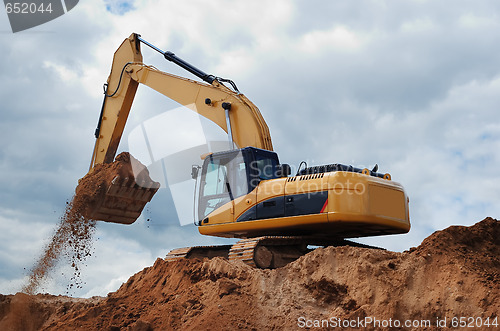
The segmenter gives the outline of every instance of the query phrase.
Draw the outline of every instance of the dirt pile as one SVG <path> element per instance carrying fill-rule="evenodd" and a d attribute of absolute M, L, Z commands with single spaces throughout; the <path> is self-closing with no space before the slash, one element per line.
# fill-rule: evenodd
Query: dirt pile
<path fill-rule="evenodd" d="M 64 213 L 51 239 L 45 248 L 42 255 L 30 270 L 29 278 L 27 283 L 20 292 L 35 294 L 42 288 L 44 282 L 61 260 L 67 260 L 73 271 L 66 289 L 68 294 L 75 288 L 80 288 L 83 284 L 81 276 L 81 270 L 85 263 L 87 258 L 91 256 L 93 251 L 93 239 L 96 223 L 92 216 L 93 211 L 98 208 L 104 199 L 105 194 L 113 179 L 118 175 L 131 181 L 151 182 L 146 167 L 125 151 L 116 157 L 113 163 L 96 165 L 93 170 L 81 179 L 70 202 L 68 202 Z M 134 177 L 134 173 L 140 174 Z"/>
<path fill-rule="evenodd" d="M 420 246 L 402 253 L 351 246 L 319 248 L 283 268 L 272 270 L 253 269 L 241 263 L 231 263 L 221 258 L 206 260 L 185 260 L 168 263 L 158 258 L 154 265 L 134 275 L 115 292 L 102 299 L 69 304 L 64 310 L 54 308 L 58 303 L 48 307 L 44 316 L 34 313 L 32 318 L 44 319 L 39 324 L 43 330 L 77 329 L 98 330 L 231 330 L 238 329 L 271 330 L 311 328 L 322 329 L 348 326 L 361 329 L 433 329 L 458 326 L 462 323 L 470 323 L 478 329 L 495 329 L 500 311 L 500 221 L 488 218 L 471 227 L 455 226 L 435 233 L 423 241 Z M 0 329 L 5 330 L 5 321 L 12 317 L 16 296 L 0 297 Z M 32 301 L 39 302 L 48 298 L 32 297 Z M 24 313 L 28 321 L 31 313 Z M 54 302 L 63 299 L 54 296 Z M 25 305 L 24 312 L 30 311 Z"/>
<path fill-rule="evenodd" d="M 18 293 L 15 295 L 0 295 L 0 330 L 4 331 L 39 330 L 44 327 L 44 325 L 53 323 L 63 316 L 70 310 L 83 310 L 91 308 L 102 299 L 98 297 L 89 299 L 73 298 L 62 296 L 54 296 L 46 294 L 29 295 L 24 293 Z"/>

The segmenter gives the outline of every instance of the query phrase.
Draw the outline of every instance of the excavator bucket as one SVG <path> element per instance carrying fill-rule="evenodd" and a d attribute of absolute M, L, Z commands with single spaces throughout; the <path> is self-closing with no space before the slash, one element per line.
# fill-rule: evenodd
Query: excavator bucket
<path fill-rule="evenodd" d="M 134 179 L 124 178 L 116 176 L 108 187 L 102 201 L 88 216 L 91 219 L 123 224 L 132 224 L 137 220 L 146 204 L 150 201 L 159 188 L 159 184 L 155 182 L 143 183 L 140 185 L 136 183 Z"/>
<path fill-rule="evenodd" d="M 80 207 L 80 212 L 83 217 L 94 220 L 101 221 L 124 224 L 133 224 L 141 214 L 146 204 L 150 201 L 159 188 L 161 184 L 152 180 L 146 167 L 128 153 L 124 152 L 117 156 L 113 163 L 105 164 L 97 164 L 86 176 L 81 179 L 77 188 L 74 200 Z"/>

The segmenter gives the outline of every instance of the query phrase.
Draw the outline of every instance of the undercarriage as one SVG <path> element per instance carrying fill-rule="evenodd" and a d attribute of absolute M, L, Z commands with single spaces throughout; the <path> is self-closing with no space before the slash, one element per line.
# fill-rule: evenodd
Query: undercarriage
<path fill-rule="evenodd" d="M 175 249 L 169 252 L 165 258 L 166 261 L 174 261 L 187 258 L 190 259 L 197 259 L 218 257 L 222 257 L 231 261 L 240 261 L 250 266 L 263 269 L 271 269 L 280 268 L 306 254 L 313 250 L 312 246 L 318 247 L 335 246 L 351 246 L 378 249 L 382 248 L 366 245 L 343 239 L 317 238 L 294 236 L 264 236 L 254 238 L 242 239 L 233 245 L 207 246 L 195 246 Z"/>

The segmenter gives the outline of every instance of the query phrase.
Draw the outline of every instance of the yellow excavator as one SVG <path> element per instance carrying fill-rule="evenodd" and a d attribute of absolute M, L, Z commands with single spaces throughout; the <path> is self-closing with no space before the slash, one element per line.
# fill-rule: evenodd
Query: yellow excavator
<path fill-rule="evenodd" d="M 196 183 L 195 223 L 200 233 L 206 235 L 241 239 L 234 245 L 177 248 L 167 255 L 167 260 L 194 257 L 224 256 L 232 260 L 240 260 L 250 265 L 262 268 L 278 268 L 308 252 L 308 246 L 355 244 L 344 239 L 351 238 L 406 233 L 410 230 L 408 198 L 402 186 L 391 180 L 390 174 L 377 172 L 377 166 L 371 170 L 336 163 L 309 167 L 300 165 L 296 175 L 291 175 L 290 165 L 281 163 L 273 149 L 269 130 L 258 108 L 238 90 L 233 81 L 207 74 L 168 51 L 163 51 L 134 33 L 122 43 L 115 53 L 111 71 L 105 89 L 105 96 L 95 135 L 96 141 L 90 170 L 98 164 L 113 162 L 138 85 L 143 84 L 151 88 L 208 119 L 227 132 L 230 150 L 203 155 L 203 164 L 188 169 Z M 111 203 L 103 202 L 99 208 L 86 216 L 96 220 L 127 224 L 134 222 L 158 188 L 135 186 L 120 189 L 119 183 L 107 190 Z M 166 73 L 143 63 L 141 48 L 143 44 L 162 54 L 165 58 L 200 78 L 203 82 L 193 80 Z"/>

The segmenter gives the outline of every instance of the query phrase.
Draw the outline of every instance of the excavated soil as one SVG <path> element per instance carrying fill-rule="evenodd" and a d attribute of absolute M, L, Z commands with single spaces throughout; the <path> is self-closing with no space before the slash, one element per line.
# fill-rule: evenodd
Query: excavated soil
<path fill-rule="evenodd" d="M 436 232 L 423 241 L 420 246 L 401 253 L 382 250 L 347 246 L 319 248 L 282 268 L 274 270 L 253 269 L 239 262 L 231 263 L 219 257 L 208 260 L 184 260 L 168 263 L 158 258 L 154 265 L 134 275 L 116 291 L 103 298 L 78 299 L 45 295 L 29 296 L 21 293 L 0 297 L 0 330 L 7 330 L 232 330 L 239 329 L 258 330 L 331 329 L 349 326 L 353 329 L 388 329 L 421 330 L 450 328 L 459 330 L 462 322 L 478 330 L 497 329 L 500 304 L 500 222 L 490 217 L 470 227 L 455 226 Z"/>
<path fill-rule="evenodd" d="M 81 288 L 84 284 L 81 273 L 82 269 L 85 265 L 87 258 L 93 254 L 93 238 L 96 222 L 88 216 L 101 202 L 111 182 L 117 175 L 140 182 L 151 182 L 147 168 L 128 153 L 124 152 L 116 156 L 114 163 L 104 164 L 97 164 L 94 169 L 80 180 L 73 197 L 68 203 L 64 213 L 51 239 L 45 248 L 43 253 L 30 270 L 28 281 L 20 291 L 32 295 L 43 290 L 44 281 L 50 276 L 59 262 L 66 261 L 71 268 L 72 272 L 67 285 L 67 295 L 76 288 Z M 139 174 L 134 177 L 134 173 Z"/>
<path fill-rule="evenodd" d="M 155 182 L 149 177 L 149 173 L 146 167 L 131 155 L 127 152 L 121 152 L 115 159 L 113 163 L 95 165 L 92 172 L 89 173 L 81 179 L 75 191 L 75 195 L 73 199 L 74 203 L 74 207 L 80 215 L 91 215 L 94 209 L 96 209 L 103 200 L 106 192 L 112 181 L 116 176 L 125 179 L 129 182 L 141 183 L 145 185 L 149 185 Z"/>

